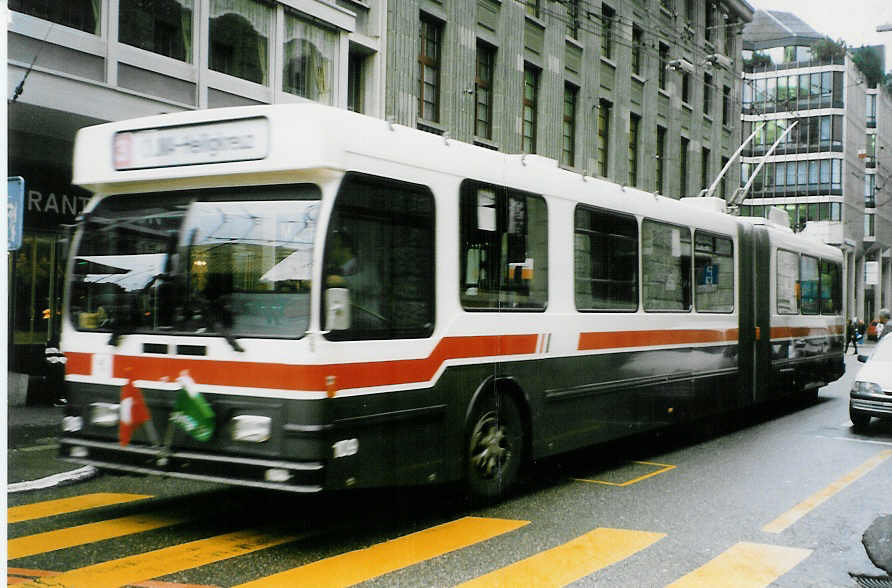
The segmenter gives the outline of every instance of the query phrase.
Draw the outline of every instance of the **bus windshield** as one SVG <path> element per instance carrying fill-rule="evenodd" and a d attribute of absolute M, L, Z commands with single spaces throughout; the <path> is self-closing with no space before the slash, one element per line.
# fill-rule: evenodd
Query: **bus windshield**
<path fill-rule="evenodd" d="M 115 345 L 119 336 L 129 333 L 210 334 L 224 335 L 237 350 L 236 337 L 300 338 L 309 326 L 312 259 L 320 193 L 315 185 L 203 190 L 108 196 L 87 214 L 76 243 L 69 295 L 70 318 L 80 331 L 104 331 L 113 334 L 109 342 Z"/>

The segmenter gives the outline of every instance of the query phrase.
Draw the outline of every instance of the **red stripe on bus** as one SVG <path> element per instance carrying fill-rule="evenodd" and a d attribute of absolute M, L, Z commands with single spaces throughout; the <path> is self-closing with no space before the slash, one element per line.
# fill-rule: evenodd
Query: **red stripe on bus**
<path fill-rule="evenodd" d="M 640 347 L 660 345 L 726 342 L 734 342 L 738 340 L 738 329 L 703 329 L 681 330 L 658 330 L 636 331 L 606 332 L 589 332 L 579 334 L 578 350 L 595 350 L 617 348 Z"/>
<path fill-rule="evenodd" d="M 92 354 L 79 352 L 66 352 L 65 356 L 67 360 L 65 369 L 67 374 L 88 375 L 91 373 L 92 358 Z"/>
<path fill-rule="evenodd" d="M 804 337 L 817 336 L 838 335 L 843 333 L 843 327 L 839 325 L 835 325 L 828 327 L 773 327 L 771 330 L 771 339 L 783 338 Z"/>
<path fill-rule="evenodd" d="M 538 334 L 525 335 L 477 336 L 444 338 L 427 358 L 342 364 L 310 365 L 231 361 L 213 361 L 179 358 L 118 355 L 114 357 L 113 377 L 156 381 L 175 380 L 182 370 L 189 370 L 191 378 L 201 384 L 212 385 L 314 391 L 325 391 L 330 388 L 343 389 L 412 383 L 430 381 L 443 362 L 453 359 L 531 354 L 535 352 Z M 67 374 L 90 375 L 90 354 L 68 353 L 69 358 L 79 356 L 76 362 L 69 361 Z M 333 386 L 329 386 L 328 377 L 335 377 Z"/>

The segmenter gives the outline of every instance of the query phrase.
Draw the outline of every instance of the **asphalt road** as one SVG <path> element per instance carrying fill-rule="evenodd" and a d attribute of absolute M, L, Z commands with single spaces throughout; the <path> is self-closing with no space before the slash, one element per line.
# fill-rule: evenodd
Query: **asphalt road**
<path fill-rule="evenodd" d="M 78 484 L 9 495 L 10 574 L 52 572 L 58 585 L 113 586 L 149 581 L 230 586 L 257 580 L 254 586 L 345 585 L 362 581 L 366 586 L 451 586 L 475 580 L 484 585 L 669 586 L 856 586 L 849 573 L 883 576 L 869 560 L 861 543 L 861 535 L 878 515 L 892 513 L 892 423 L 874 420 L 865 434 L 852 433 L 847 414 L 848 390 L 859 365 L 850 355 L 846 377 L 821 390 L 817 403 L 789 404 L 733 416 L 716 423 L 644 436 L 535 464 L 521 489 L 496 505 L 482 508 L 467 504 L 455 488 L 393 489 L 306 497 L 151 478 L 100 476 Z M 36 471 L 51 469 L 52 447 L 10 455 L 11 462 L 27 454 Z M 71 511 L 89 499 L 100 505 Z M 66 497 L 73 503 L 48 502 Z"/>

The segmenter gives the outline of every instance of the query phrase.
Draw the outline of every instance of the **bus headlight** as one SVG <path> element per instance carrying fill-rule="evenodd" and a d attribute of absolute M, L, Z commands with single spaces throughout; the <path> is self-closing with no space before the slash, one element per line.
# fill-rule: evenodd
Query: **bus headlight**
<path fill-rule="evenodd" d="M 90 423 L 97 426 L 104 427 L 113 427 L 118 426 L 120 410 L 120 405 L 116 403 L 110 403 L 99 402 L 90 404 Z"/>
<path fill-rule="evenodd" d="M 235 441 L 261 443 L 269 440 L 271 432 L 271 417 L 256 415 L 239 415 L 232 418 L 230 422 L 231 439 Z"/>

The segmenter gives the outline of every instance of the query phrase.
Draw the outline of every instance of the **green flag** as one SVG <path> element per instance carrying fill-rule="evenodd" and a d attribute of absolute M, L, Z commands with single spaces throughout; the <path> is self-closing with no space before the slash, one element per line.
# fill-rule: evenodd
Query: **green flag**
<path fill-rule="evenodd" d="M 215 427 L 215 414 L 203 396 L 195 390 L 195 383 L 187 373 L 183 372 L 177 380 L 182 386 L 177 395 L 173 412 L 171 413 L 170 418 L 174 423 L 195 439 L 203 442 L 210 440 L 213 435 Z"/>

